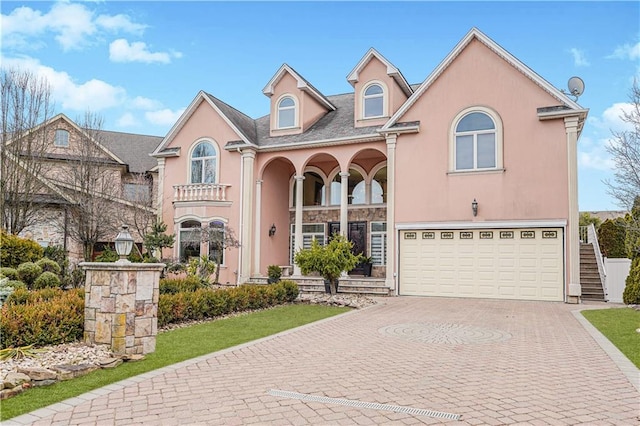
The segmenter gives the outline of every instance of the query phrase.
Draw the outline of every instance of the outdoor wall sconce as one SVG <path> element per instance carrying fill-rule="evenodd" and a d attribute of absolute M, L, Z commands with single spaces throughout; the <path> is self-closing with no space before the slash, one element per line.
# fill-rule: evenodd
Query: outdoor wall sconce
<path fill-rule="evenodd" d="M 276 228 L 275 224 L 272 224 L 269 230 L 269 237 L 270 237 L 274 236 L 276 232 Z"/>
<path fill-rule="evenodd" d="M 133 247 L 134 241 L 131 235 L 128 230 L 128 226 L 123 224 L 121 230 L 115 239 L 115 247 L 116 251 L 119 256 L 119 261 L 126 261 L 127 256 L 131 253 Z"/>
<path fill-rule="evenodd" d="M 472 206 L 472 210 L 474 218 L 476 215 L 477 217 L 478 209 L 478 203 L 475 198 L 474 199 L 471 206 Z"/>

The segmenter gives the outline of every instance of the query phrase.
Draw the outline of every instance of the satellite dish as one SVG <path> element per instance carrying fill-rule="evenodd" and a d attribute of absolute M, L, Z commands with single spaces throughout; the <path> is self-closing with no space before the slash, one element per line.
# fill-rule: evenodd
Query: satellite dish
<path fill-rule="evenodd" d="M 584 91 L 585 86 L 583 81 L 580 77 L 574 76 L 569 79 L 568 84 L 569 93 L 577 99 L 574 100 L 577 100 L 579 96 L 581 96 Z"/>

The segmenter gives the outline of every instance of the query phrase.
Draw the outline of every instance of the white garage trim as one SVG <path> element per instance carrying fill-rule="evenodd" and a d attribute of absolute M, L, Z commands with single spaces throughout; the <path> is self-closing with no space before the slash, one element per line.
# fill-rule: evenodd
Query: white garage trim
<path fill-rule="evenodd" d="M 489 229 L 512 228 L 566 228 L 567 220 L 557 219 L 559 220 L 547 220 L 515 221 L 488 221 L 466 222 L 425 222 L 403 223 L 397 223 L 395 227 L 398 230 L 440 229 L 474 229 L 485 228 Z"/>

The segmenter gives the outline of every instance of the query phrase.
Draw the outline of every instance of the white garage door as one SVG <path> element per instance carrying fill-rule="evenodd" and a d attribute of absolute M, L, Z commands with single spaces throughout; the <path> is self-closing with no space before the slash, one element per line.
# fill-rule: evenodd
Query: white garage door
<path fill-rule="evenodd" d="M 399 294 L 404 295 L 513 299 L 563 301 L 564 275 L 563 228 L 532 228 L 528 229 L 423 230 L 400 231 Z"/>

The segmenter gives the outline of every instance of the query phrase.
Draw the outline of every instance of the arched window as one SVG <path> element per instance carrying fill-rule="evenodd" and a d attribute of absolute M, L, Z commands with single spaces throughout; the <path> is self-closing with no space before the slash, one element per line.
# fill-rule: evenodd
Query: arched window
<path fill-rule="evenodd" d="M 378 170 L 373 177 L 371 184 L 371 204 L 382 203 L 386 203 L 387 193 L 387 170 L 386 166 Z"/>
<path fill-rule="evenodd" d="M 384 113 L 384 91 L 381 85 L 373 83 L 364 89 L 363 96 L 363 118 L 383 117 Z"/>
<path fill-rule="evenodd" d="M 209 223 L 209 243 L 208 241 L 209 249 L 209 259 L 213 260 L 219 265 L 224 265 L 225 233 L 225 226 L 223 222 L 219 221 L 213 221 Z"/>
<path fill-rule="evenodd" d="M 62 129 L 58 129 L 55 131 L 54 146 L 59 147 L 68 147 L 69 145 L 69 132 L 66 130 Z"/>
<path fill-rule="evenodd" d="M 453 155 L 454 153 L 453 169 L 457 171 L 491 169 L 495 169 L 501 166 L 500 162 L 501 152 L 501 144 L 499 132 L 499 128 L 491 115 L 483 111 L 473 110 L 462 115 L 455 124 Z"/>
<path fill-rule="evenodd" d="M 294 127 L 296 123 L 296 104 L 294 99 L 290 96 L 286 96 L 281 99 L 278 103 L 277 108 L 277 127 L 281 129 L 286 128 Z"/>
<path fill-rule="evenodd" d="M 360 172 L 354 169 L 349 169 L 348 186 L 348 204 L 365 204 L 366 200 L 366 184 L 364 178 Z"/>
<path fill-rule="evenodd" d="M 210 142 L 203 141 L 198 144 L 192 152 L 191 157 L 191 178 L 190 182 L 193 184 L 202 183 L 216 183 L 216 167 L 217 155 L 216 150 Z"/>
<path fill-rule="evenodd" d="M 326 189 L 323 176 L 316 172 L 312 171 L 308 171 L 304 173 L 303 188 L 303 206 L 318 206 L 325 205 L 326 197 Z M 295 206 L 296 202 L 296 186 L 298 181 L 294 179 L 293 182 L 293 190 L 292 205 Z"/>
<path fill-rule="evenodd" d="M 201 231 L 202 231 L 200 222 L 192 220 L 188 220 L 180 223 L 179 239 L 180 241 L 180 250 L 179 257 L 181 262 L 188 262 L 190 258 L 200 256 Z"/>
<path fill-rule="evenodd" d="M 340 173 L 336 173 L 330 184 L 330 205 L 340 205 L 341 199 L 341 180 Z"/>

